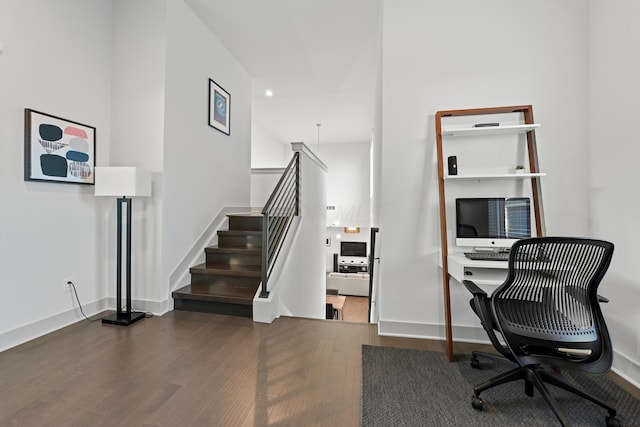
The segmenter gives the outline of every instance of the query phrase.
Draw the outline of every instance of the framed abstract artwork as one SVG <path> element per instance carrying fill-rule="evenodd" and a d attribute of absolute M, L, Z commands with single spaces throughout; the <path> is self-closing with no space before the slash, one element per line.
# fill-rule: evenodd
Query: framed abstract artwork
<path fill-rule="evenodd" d="M 96 128 L 69 120 L 29 109 L 25 109 L 24 125 L 25 129 L 25 160 L 24 177 L 25 181 L 49 181 L 95 185 L 94 171 L 95 167 Z"/>
<path fill-rule="evenodd" d="M 211 79 L 209 79 L 209 125 L 227 135 L 230 135 L 230 96 L 228 92 Z"/>

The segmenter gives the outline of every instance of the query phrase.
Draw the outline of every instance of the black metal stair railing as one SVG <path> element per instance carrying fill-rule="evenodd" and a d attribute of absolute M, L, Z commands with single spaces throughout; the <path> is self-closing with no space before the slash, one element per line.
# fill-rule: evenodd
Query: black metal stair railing
<path fill-rule="evenodd" d="M 294 217 L 299 215 L 300 188 L 299 183 L 299 152 L 295 152 L 293 157 L 284 172 L 262 211 L 263 216 L 262 275 L 262 283 L 260 297 L 265 298 L 269 296 L 268 282 L 274 263 L 280 251 L 282 244 Z"/>

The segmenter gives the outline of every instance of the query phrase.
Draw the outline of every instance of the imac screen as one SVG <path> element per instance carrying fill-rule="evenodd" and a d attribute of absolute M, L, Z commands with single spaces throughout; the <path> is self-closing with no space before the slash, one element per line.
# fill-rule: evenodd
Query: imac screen
<path fill-rule="evenodd" d="M 514 240 L 531 237 L 530 199 L 526 197 L 516 197 L 512 198 L 465 198 L 456 200 L 456 239 L 501 239 Z"/>

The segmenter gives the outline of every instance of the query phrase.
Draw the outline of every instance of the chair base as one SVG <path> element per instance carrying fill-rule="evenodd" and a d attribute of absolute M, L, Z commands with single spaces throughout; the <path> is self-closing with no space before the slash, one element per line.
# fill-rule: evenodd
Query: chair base
<path fill-rule="evenodd" d="M 495 354 L 478 351 L 472 351 L 472 367 L 479 368 L 479 364 L 478 357 L 482 357 L 496 362 L 507 364 L 514 367 L 519 365 L 516 362 L 506 358 L 505 356 Z"/>
<path fill-rule="evenodd" d="M 601 400 L 565 382 L 556 375 L 546 371 L 541 365 L 529 365 L 527 366 L 518 366 L 511 370 L 496 376 L 474 387 L 474 395 L 472 398 L 472 406 L 476 409 L 482 410 L 483 402 L 480 396 L 481 392 L 499 385 L 518 380 L 524 380 L 525 384 L 525 395 L 532 397 L 534 392 L 534 387 L 537 389 L 554 413 L 563 426 L 571 426 L 556 400 L 549 391 L 546 385 L 547 383 L 565 390 L 590 401 L 598 405 L 607 410 L 609 414 L 606 418 L 607 426 L 614 426 L 619 425 L 616 415 L 616 410 L 612 407 Z M 501 356 L 474 351 L 471 365 L 475 368 L 479 367 L 476 357 L 480 355 L 496 361 L 509 363 L 513 365 L 513 362 Z"/>

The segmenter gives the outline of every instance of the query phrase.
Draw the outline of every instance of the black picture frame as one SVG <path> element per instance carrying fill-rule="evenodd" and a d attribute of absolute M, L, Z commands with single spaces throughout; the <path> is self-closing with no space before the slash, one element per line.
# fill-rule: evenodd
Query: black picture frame
<path fill-rule="evenodd" d="M 27 108 L 24 111 L 24 181 L 42 181 L 66 183 L 94 185 L 95 181 L 96 128 L 85 124 Z"/>
<path fill-rule="evenodd" d="M 208 106 L 209 126 L 210 126 L 227 135 L 230 135 L 230 113 L 231 109 L 230 104 L 231 99 L 230 94 L 213 80 L 209 78 L 209 102 Z"/>

